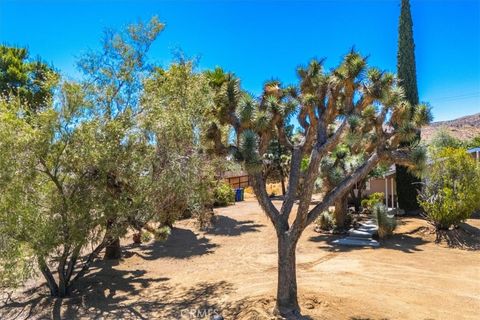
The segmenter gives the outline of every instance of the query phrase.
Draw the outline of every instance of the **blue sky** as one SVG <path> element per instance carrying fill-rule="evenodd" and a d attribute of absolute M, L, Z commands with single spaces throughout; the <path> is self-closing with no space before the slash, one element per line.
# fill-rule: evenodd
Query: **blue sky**
<path fill-rule="evenodd" d="M 156 14 L 167 26 L 152 49 L 150 56 L 152 60 L 165 66 L 170 63 L 173 49 L 182 48 L 189 56 L 200 56 L 200 68 L 211 68 L 217 65 L 234 72 L 241 78 L 244 88 L 252 92 L 259 92 L 264 81 L 272 78 L 279 79 L 286 83 L 295 83 L 295 66 L 307 63 L 311 57 L 326 57 L 327 68 L 335 66 L 352 45 L 364 54 L 370 55 L 370 64 L 389 71 L 396 71 L 397 29 L 400 0 L 357 1 L 353 0 L 327 1 L 176 1 L 119 0 L 42 1 L 0 0 L 0 42 L 12 45 L 27 46 L 33 56 L 39 56 L 56 67 L 66 76 L 76 77 L 75 60 L 89 48 L 97 48 L 104 29 L 108 27 L 119 28 L 139 19 L 146 20 Z M 436 121 L 449 119 L 480 112 L 480 0 L 437 1 L 433 0 L 411 0 L 417 61 L 417 71 L 420 99 L 431 103 Z"/>

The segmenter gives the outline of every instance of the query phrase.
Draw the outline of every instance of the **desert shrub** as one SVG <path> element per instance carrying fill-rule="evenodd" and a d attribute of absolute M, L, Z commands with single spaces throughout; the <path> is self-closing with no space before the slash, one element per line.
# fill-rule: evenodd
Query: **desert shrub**
<path fill-rule="evenodd" d="M 443 128 L 441 128 L 434 136 L 429 144 L 430 148 L 440 149 L 449 147 L 452 148 L 460 148 L 462 145 L 462 141 L 450 134 L 450 132 Z"/>
<path fill-rule="evenodd" d="M 384 238 L 392 235 L 397 225 L 395 217 L 392 213 L 392 215 L 389 214 L 385 205 L 380 203 L 376 203 L 373 207 L 372 213 L 373 217 L 376 221 L 378 226 L 378 234 L 380 238 Z"/>
<path fill-rule="evenodd" d="M 371 194 L 366 198 L 361 201 L 361 206 L 369 212 L 372 212 L 373 209 L 376 204 L 379 204 L 383 202 L 384 197 L 384 193 L 380 192 L 376 192 L 378 193 L 373 193 Z"/>
<path fill-rule="evenodd" d="M 424 186 L 418 197 L 420 204 L 426 213 L 427 219 L 434 225 L 437 230 L 448 230 L 451 226 L 456 226 L 461 222 L 469 218 L 478 207 L 480 200 L 480 168 L 476 165 L 475 160 L 463 149 L 445 148 L 433 152 L 431 165 L 426 173 Z"/>
<path fill-rule="evenodd" d="M 223 184 L 217 185 L 217 177 L 219 173 L 231 170 L 238 170 L 238 164 L 232 167 L 233 162 L 225 161 L 225 157 L 218 157 L 204 152 L 212 144 L 203 138 L 206 134 L 206 124 L 211 122 L 211 116 L 208 112 L 204 112 L 212 102 L 213 94 L 207 79 L 203 73 L 196 70 L 194 61 L 188 61 L 181 53 L 167 69 L 155 68 L 146 81 L 142 99 L 142 103 L 145 110 L 140 118 L 142 126 L 154 142 L 156 150 L 155 169 L 155 177 L 158 185 L 155 196 L 156 204 L 152 212 L 153 220 L 161 225 L 172 226 L 177 219 L 192 218 L 196 219 L 199 226 L 203 226 L 211 216 L 211 208 L 214 204 L 219 205 L 226 205 L 234 200 L 232 190 Z"/>
<path fill-rule="evenodd" d="M 205 230 L 211 226 L 213 222 L 215 215 L 212 207 L 209 209 L 200 211 L 195 215 L 196 227 L 201 230 Z"/>
<path fill-rule="evenodd" d="M 214 206 L 226 206 L 230 204 L 235 202 L 235 192 L 233 188 L 228 184 L 224 182 L 221 182 L 215 187 L 214 192 Z"/>
<path fill-rule="evenodd" d="M 252 194 L 252 195 L 254 194 L 253 187 L 249 186 L 245 188 L 244 191 L 245 194 Z"/>
<path fill-rule="evenodd" d="M 353 215 L 349 212 L 347 212 L 345 216 L 344 226 L 348 227 L 352 225 L 354 219 Z"/>
<path fill-rule="evenodd" d="M 316 222 L 317 227 L 321 230 L 326 231 L 333 229 L 334 225 L 334 219 L 329 211 L 325 211 L 321 213 L 317 219 Z"/>
<path fill-rule="evenodd" d="M 143 231 L 143 233 L 142 231 L 140 235 L 141 241 L 141 242 L 145 243 L 151 241 L 152 239 L 152 235 L 151 233 L 147 231 Z"/>
<path fill-rule="evenodd" d="M 167 226 L 163 226 L 155 230 L 154 236 L 155 240 L 160 241 L 166 241 L 171 233 L 171 228 Z"/>

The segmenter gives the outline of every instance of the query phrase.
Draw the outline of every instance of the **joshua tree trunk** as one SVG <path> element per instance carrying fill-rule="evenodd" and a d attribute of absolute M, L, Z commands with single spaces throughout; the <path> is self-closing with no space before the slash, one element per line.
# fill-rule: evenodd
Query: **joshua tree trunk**
<path fill-rule="evenodd" d="M 285 196 L 286 192 L 285 179 L 285 177 L 282 172 L 281 177 L 281 181 L 282 195 Z"/>
<path fill-rule="evenodd" d="M 284 235 L 278 238 L 278 270 L 277 293 L 277 300 L 275 309 L 275 313 L 279 315 L 300 315 L 300 310 L 297 298 L 296 265 L 296 257 L 295 253 L 296 247 L 296 242 L 290 240 L 288 236 Z"/>
<path fill-rule="evenodd" d="M 347 195 L 340 197 L 335 203 L 335 213 L 334 213 L 336 225 L 337 229 L 341 229 L 345 228 L 345 223 L 347 211 L 348 210 L 347 205 Z"/>

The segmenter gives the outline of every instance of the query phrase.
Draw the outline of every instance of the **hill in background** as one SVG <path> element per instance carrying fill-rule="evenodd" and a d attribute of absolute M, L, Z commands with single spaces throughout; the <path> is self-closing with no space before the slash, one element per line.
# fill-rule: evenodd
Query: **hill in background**
<path fill-rule="evenodd" d="M 422 128 L 421 132 L 421 136 L 422 140 L 427 142 L 431 140 L 436 134 L 439 130 L 444 130 L 454 137 L 463 141 L 469 140 L 475 137 L 480 135 L 480 113 L 475 114 L 451 120 L 445 121 L 433 122 L 429 125 Z"/>

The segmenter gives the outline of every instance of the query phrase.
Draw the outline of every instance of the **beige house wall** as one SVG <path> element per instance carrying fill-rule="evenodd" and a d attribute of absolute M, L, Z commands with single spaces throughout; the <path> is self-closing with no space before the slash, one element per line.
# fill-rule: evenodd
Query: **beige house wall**
<path fill-rule="evenodd" d="M 367 196 L 373 193 L 381 192 L 388 197 L 388 206 L 392 208 L 392 193 L 393 197 L 394 206 L 397 206 L 396 183 L 395 174 L 391 174 L 385 178 L 376 178 L 370 179 L 364 192 L 364 196 Z M 387 194 L 386 192 L 387 189 Z"/>

